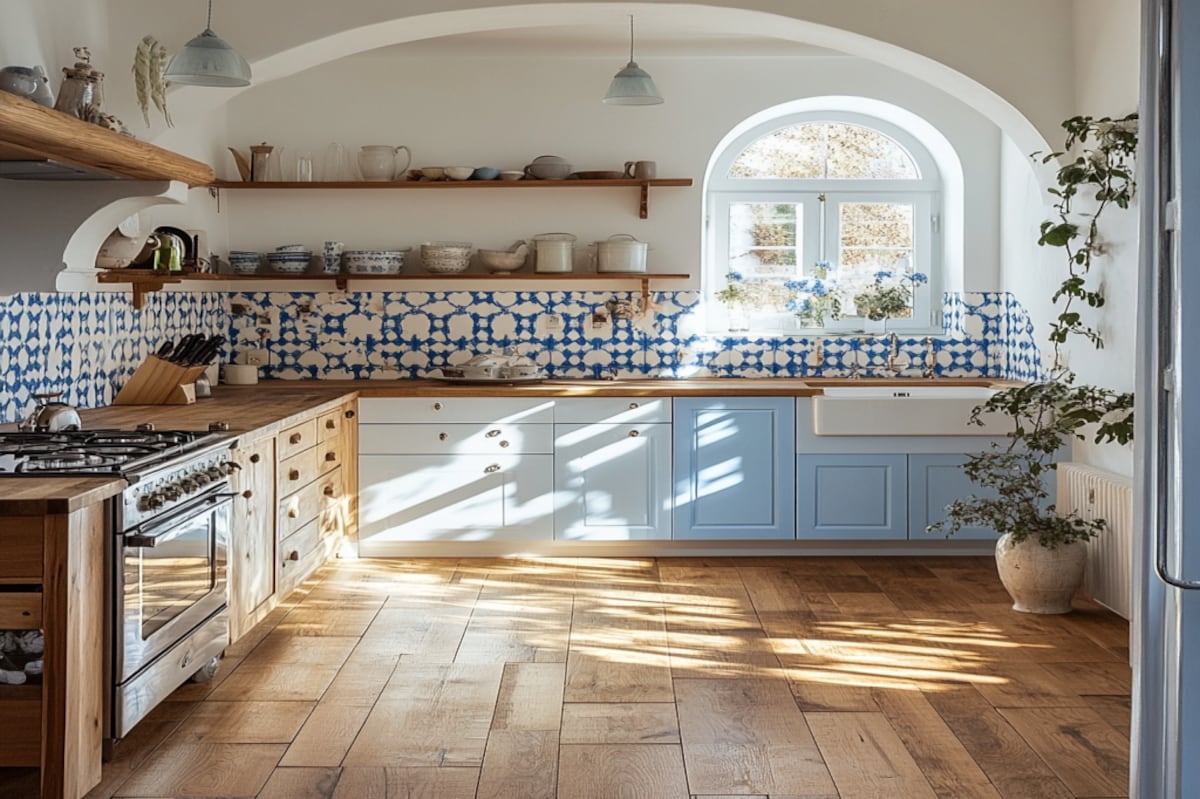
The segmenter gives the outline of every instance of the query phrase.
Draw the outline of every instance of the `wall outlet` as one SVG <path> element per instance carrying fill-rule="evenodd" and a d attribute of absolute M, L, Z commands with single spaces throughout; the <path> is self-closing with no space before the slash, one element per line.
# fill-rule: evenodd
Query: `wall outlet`
<path fill-rule="evenodd" d="M 241 352 L 242 362 L 249 365 L 266 366 L 270 364 L 270 355 L 268 349 L 246 349 Z"/>
<path fill-rule="evenodd" d="M 563 329 L 563 321 L 561 315 L 555 314 L 545 314 L 541 317 L 546 331 L 559 331 Z"/>

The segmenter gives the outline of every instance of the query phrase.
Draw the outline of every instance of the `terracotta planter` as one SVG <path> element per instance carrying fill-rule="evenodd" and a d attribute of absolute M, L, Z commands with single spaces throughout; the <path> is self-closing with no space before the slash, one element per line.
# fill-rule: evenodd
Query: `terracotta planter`
<path fill-rule="evenodd" d="M 1083 580 L 1087 554 L 1086 542 L 1079 541 L 1049 549 L 1039 544 L 1036 536 L 1031 536 L 1018 543 L 1014 543 L 1010 534 L 1005 534 L 997 542 L 995 554 L 1000 580 L 1014 601 L 1014 611 L 1039 614 L 1060 614 L 1070 612 L 1072 597 Z"/>

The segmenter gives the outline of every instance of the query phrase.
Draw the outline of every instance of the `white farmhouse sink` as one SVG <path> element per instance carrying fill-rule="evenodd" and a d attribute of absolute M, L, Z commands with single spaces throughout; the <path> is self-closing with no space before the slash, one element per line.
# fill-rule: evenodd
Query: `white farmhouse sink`
<path fill-rule="evenodd" d="M 825 388 L 823 394 L 812 398 L 812 421 L 814 435 L 864 436 L 869 435 L 1004 435 L 1010 428 L 1007 418 L 991 414 L 982 415 L 984 426 L 972 425 L 969 421 L 972 410 L 995 393 L 995 389 L 975 386 L 840 386 Z"/>

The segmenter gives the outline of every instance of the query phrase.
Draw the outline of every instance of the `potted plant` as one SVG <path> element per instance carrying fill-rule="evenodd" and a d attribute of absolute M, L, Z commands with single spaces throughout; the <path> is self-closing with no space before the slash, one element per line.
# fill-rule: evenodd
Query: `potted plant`
<path fill-rule="evenodd" d="M 928 278 L 924 273 L 914 272 L 905 269 L 898 272 L 882 270 L 875 273 L 873 282 L 854 294 L 853 300 L 857 314 L 866 319 L 885 322 L 888 318 L 910 316 L 912 312 L 911 304 L 915 285 L 928 282 Z"/>
<path fill-rule="evenodd" d="M 799 319 L 802 325 L 814 327 L 823 327 L 827 317 L 835 321 L 841 318 L 842 303 L 836 279 L 830 275 L 830 263 L 824 260 L 815 262 L 811 276 L 785 283 L 784 288 L 791 293 L 785 307 Z"/>
<path fill-rule="evenodd" d="M 1104 341 L 1075 308 L 1077 302 L 1097 309 L 1105 303 L 1102 291 L 1087 281 L 1093 259 L 1103 251 L 1098 222 L 1109 207 L 1127 208 L 1136 188 L 1130 163 L 1136 151 L 1136 114 L 1119 119 L 1075 117 L 1064 122 L 1067 151 L 1077 146 L 1083 149 L 1057 170 L 1057 187 L 1049 188 L 1058 217 L 1041 224 L 1039 245 L 1064 248 L 1069 272 L 1052 299 L 1063 306 L 1051 327 L 1052 371 L 1047 379 L 999 392 L 973 411 L 972 421 L 981 425 L 982 413 L 1004 413 L 1013 423 L 1006 441 L 969 457 L 963 472 L 988 495 L 960 498 L 946 508 L 946 518 L 928 529 L 950 535 L 966 526 L 984 526 L 1001 534 L 996 549 L 998 572 L 1018 611 L 1037 613 L 1065 613 L 1071 609 L 1071 598 L 1082 581 L 1086 559 L 1085 542 L 1106 528 L 1102 518 L 1088 521 L 1049 502 L 1047 481 L 1065 444 L 1091 436 L 1096 443 L 1129 443 L 1133 433 L 1133 394 L 1094 386 L 1075 384 L 1075 374 L 1059 368 L 1062 345 L 1074 334 L 1101 348 Z M 1075 207 L 1081 193 L 1092 201 L 1084 211 Z M 1064 155 L 1060 151 L 1043 156 L 1043 164 Z"/>

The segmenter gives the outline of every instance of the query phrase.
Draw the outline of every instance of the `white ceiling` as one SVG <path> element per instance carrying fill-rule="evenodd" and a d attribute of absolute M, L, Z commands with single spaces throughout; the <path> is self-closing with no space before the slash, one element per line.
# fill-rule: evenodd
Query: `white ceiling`
<path fill-rule="evenodd" d="M 471 57 L 521 56 L 528 57 L 608 57 L 627 61 L 629 52 L 629 32 L 627 26 L 580 25 L 493 30 L 420 40 L 371 51 L 362 55 L 414 56 L 451 55 Z M 635 30 L 635 60 L 681 57 L 824 57 L 845 55 L 837 51 L 788 40 L 684 28 L 659 24 L 637 22 Z"/>

